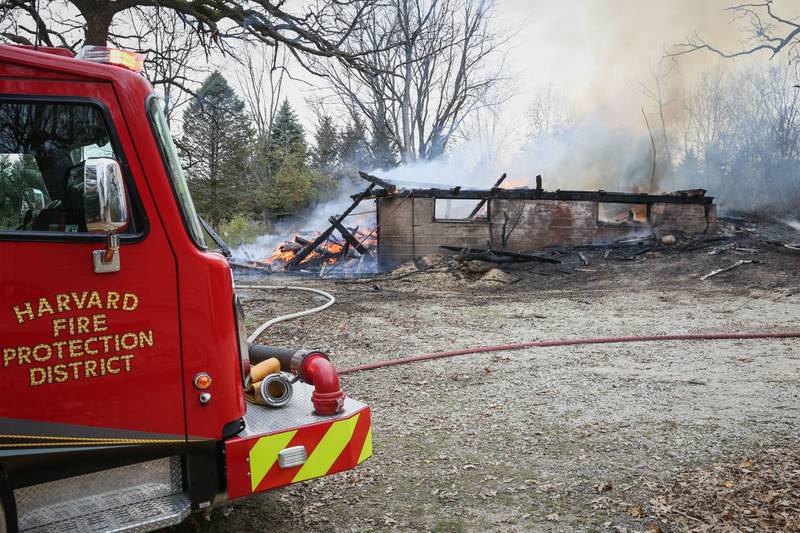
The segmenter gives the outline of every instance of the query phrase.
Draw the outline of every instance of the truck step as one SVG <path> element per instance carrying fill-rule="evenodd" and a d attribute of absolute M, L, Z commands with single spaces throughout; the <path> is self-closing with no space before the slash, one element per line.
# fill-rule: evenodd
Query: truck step
<path fill-rule="evenodd" d="M 37 533 L 54 532 L 64 533 L 73 532 L 145 532 L 179 524 L 188 517 L 191 511 L 190 499 L 184 492 L 146 501 L 135 503 L 127 506 L 114 508 L 78 517 L 71 518 L 31 529 L 24 529 L 20 531 Z"/>
<path fill-rule="evenodd" d="M 23 531 L 126 531 L 134 527 L 140 531 L 149 531 L 144 526 L 157 528 L 167 524 L 177 523 L 185 517 L 184 511 L 189 509 L 182 485 L 181 459 L 175 456 L 96 472 L 17 489 L 14 493 L 17 505 L 19 529 Z M 123 524 L 121 529 L 114 528 L 114 524 Z"/>

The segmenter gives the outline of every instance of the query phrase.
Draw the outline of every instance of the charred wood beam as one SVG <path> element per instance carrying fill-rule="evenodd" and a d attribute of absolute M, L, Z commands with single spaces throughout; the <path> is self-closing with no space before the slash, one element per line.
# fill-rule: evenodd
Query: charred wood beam
<path fill-rule="evenodd" d="M 381 187 L 387 192 L 391 194 L 395 193 L 397 189 L 397 186 L 389 182 L 377 177 L 367 174 L 363 172 L 359 172 L 360 177 L 365 180 L 373 184 Z"/>
<path fill-rule="evenodd" d="M 335 229 L 335 225 L 332 225 L 324 231 L 315 239 L 301 250 L 286 264 L 285 269 L 291 269 L 295 268 L 312 252 L 321 244 L 329 238 Z M 341 224 L 348 214 L 354 210 L 364 198 L 368 197 L 376 185 L 375 183 L 371 183 L 354 201 L 342 214 L 335 219 L 338 224 Z"/>
<path fill-rule="evenodd" d="M 709 205 L 713 203 L 714 198 L 706 196 L 701 197 L 669 195 L 655 195 L 639 193 L 629 193 L 598 191 L 539 191 L 535 189 L 497 189 L 488 191 L 484 190 L 465 190 L 455 193 L 450 189 L 413 189 L 404 191 L 404 196 L 419 198 L 488 200 L 493 199 L 579 201 L 617 203 L 650 204 L 656 203 L 673 204 L 692 204 Z M 384 191 L 378 190 L 370 197 L 377 198 L 392 196 Z"/>
<path fill-rule="evenodd" d="M 485 250 L 444 245 L 439 248 L 450 251 L 458 252 L 470 259 L 482 259 L 494 262 L 537 262 L 555 264 L 561 264 L 559 260 L 532 254 L 519 253 L 501 250 L 495 250 L 491 249 Z"/>
<path fill-rule="evenodd" d="M 270 273 L 272 272 L 271 268 L 268 264 L 256 263 L 247 263 L 233 260 L 229 260 L 230 267 L 246 270 L 253 270 L 261 272 Z"/>
<path fill-rule="evenodd" d="M 480 201 L 472 211 L 467 218 L 470 219 L 474 218 L 477 214 L 483 207 L 486 203 L 486 199 Z M 503 173 L 501 177 L 494 183 L 493 189 L 497 189 L 503 182 L 506 179 L 507 175 L 506 173 Z"/>
<path fill-rule="evenodd" d="M 360 243 L 357 238 L 334 217 L 330 217 L 329 221 L 343 237 L 346 243 L 355 248 L 361 255 L 370 255 L 369 250 Z"/>
<path fill-rule="evenodd" d="M 294 237 L 294 242 L 303 246 L 305 246 L 311 243 L 312 241 L 308 239 L 306 239 L 298 235 Z"/>

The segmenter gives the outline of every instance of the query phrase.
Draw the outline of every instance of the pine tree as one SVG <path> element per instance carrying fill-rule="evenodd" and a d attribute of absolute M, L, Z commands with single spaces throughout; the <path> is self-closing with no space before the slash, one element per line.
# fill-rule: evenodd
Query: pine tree
<path fill-rule="evenodd" d="M 274 176 L 286 160 L 291 156 L 295 161 L 298 156 L 305 161 L 307 154 L 307 148 L 304 131 L 295 113 L 287 99 L 285 99 L 276 113 L 270 133 L 267 160 L 267 166 L 268 176 Z"/>
<path fill-rule="evenodd" d="M 43 181 L 36 162 L 31 154 L 26 154 L 21 157 L 13 159 L 8 154 L 0 154 L 0 230 L 15 229 L 22 221 L 23 196 L 26 189 L 32 189 L 44 192 L 44 200 L 47 204 L 51 199 L 47 194 L 47 189 Z"/>
<path fill-rule="evenodd" d="M 259 185 L 253 198 L 253 210 L 258 212 L 266 219 L 289 215 L 329 195 L 336 186 L 320 172 L 309 168 L 308 159 L 308 151 L 304 131 L 288 100 L 284 100 L 273 121 L 266 153 L 262 153 L 255 166 Z M 311 159 L 313 165 L 318 154 L 314 154 Z"/>
<path fill-rule="evenodd" d="M 311 154 L 311 165 L 313 169 L 324 174 L 329 175 L 333 174 L 338 161 L 339 151 L 339 143 L 338 134 L 330 116 L 323 116 L 315 134 L 315 146 Z"/>
<path fill-rule="evenodd" d="M 244 104 L 219 72 L 215 71 L 204 81 L 195 98 L 183 114 L 184 134 L 181 144 L 190 186 L 199 212 L 217 230 L 222 220 L 232 217 L 241 198 L 241 191 L 246 184 L 249 155 L 253 134 L 252 128 L 244 110 Z"/>
<path fill-rule="evenodd" d="M 357 176 L 357 172 L 361 170 L 366 171 L 371 170 L 374 166 L 367 137 L 367 131 L 366 126 L 362 119 L 356 114 L 353 119 L 347 126 L 342 134 L 340 144 L 340 155 L 341 167 L 340 172 L 344 175 L 351 177 Z"/>
<path fill-rule="evenodd" d="M 380 128 L 372 132 L 370 143 L 370 149 L 372 160 L 373 168 L 384 169 L 390 169 L 397 166 L 397 156 L 396 152 L 393 148 L 389 135 L 385 128 Z"/>

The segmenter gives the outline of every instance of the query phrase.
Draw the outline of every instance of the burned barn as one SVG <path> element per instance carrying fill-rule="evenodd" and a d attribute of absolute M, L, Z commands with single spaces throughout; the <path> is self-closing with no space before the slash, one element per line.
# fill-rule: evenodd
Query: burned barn
<path fill-rule="evenodd" d="M 537 176 L 536 188 L 501 188 L 505 175 L 489 190 L 454 188 L 403 188 L 397 183 L 362 173 L 361 177 L 370 183 L 364 191 L 352 197 L 353 203 L 339 214 L 329 218 L 329 227 L 323 231 L 298 235 L 280 245 L 266 261 L 256 264 L 288 271 L 319 271 L 320 275 L 335 270 L 342 274 L 355 274 L 390 269 L 403 262 L 426 255 L 468 252 L 472 255 L 488 254 L 491 259 L 499 255 L 516 260 L 558 261 L 530 254 L 551 247 L 613 243 L 622 239 L 663 236 L 671 233 L 688 234 L 709 234 L 717 231 L 716 206 L 701 188 L 664 194 L 565 190 L 546 191 L 542 186 L 541 177 Z M 368 200 L 374 201 L 375 211 L 355 211 L 358 206 L 364 207 Z"/>
<path fill-rule="evenodd" d="M 379 268 L 387 269 L 412 258 L 464 248 L 520 252 L 532 252 L 554 245 L 569 246 L 612 241 L 642 233 L 663 235 L 674 232 L 703 234 L 716 232 L 716 208 L 712 199 L 699 189 L 663 194 L 653 194 L 593 191 L 543 190 L 539 177 L 536 188 L 475 190 L 434 188 L 402 189 L 387 181 L 371 177 L 364 177 L 377 185 L 369 196 L 375 199 L 378 230 L 377 255 Z"/>

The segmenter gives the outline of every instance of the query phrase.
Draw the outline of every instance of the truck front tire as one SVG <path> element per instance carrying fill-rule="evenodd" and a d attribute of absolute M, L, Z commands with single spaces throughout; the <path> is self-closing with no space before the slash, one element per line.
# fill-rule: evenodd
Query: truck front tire
<path fill-rule="evenodd" d="M 9 485 L 6 480 L 4 473 L 0 469 L 0 533 L 17 533 L 15 505 Z"/>

